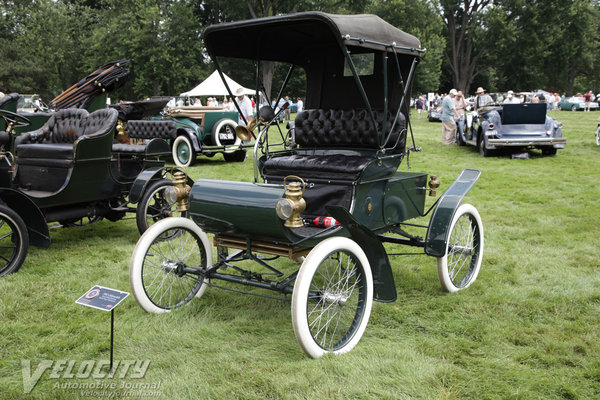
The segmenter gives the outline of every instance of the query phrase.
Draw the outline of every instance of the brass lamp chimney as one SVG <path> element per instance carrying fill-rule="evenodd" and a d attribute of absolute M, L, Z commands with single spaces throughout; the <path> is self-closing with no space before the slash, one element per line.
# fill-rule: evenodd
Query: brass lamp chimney
<path fill-rule="evenodd" d="M 189 210 L 189 204 L 188 200 L 191 187 L 187 183 L 187 175 L 182 171 L 178 170 L 172 173 L 173 179 L 172 181 L 174 185 L 173 188 L 175 192 L 176 196 L 176 212 L 185 212 Z"/>
<path fill-rule="evenodd" d="M 285 221 L 284 226 L 290 228 L 296 228 L 304 226 L 300 213 L 306 209 L 306 201 L 302 198 L 305 188 L 305 183 L 299 176 L 287 176 L 283 182 L 285 189 L 284 198 L 279 199 L 276 205 L 276 211 L 278 216 Z M 299 179 L 286 185 L 286 180 L 289 178 L 294 178 Z"/>
<path fill-rule="evenodd" d="M 431 175 L 430 178 L 428 185 L 430 189 L 429 194 L 429 196 L 434 197 L 436 196 L 436 190 L 440 185 L 440 181 L 439 181 L 437 176 L 435 175 Z"/>

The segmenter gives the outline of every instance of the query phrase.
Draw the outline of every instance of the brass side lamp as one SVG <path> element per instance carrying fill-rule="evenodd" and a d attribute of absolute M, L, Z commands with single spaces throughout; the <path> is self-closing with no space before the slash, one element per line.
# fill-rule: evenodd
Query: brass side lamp
<path fill-rule="evenodd" d="M 302 197 L 306 186 L 304 181 L 300 177 L 291 175 L 284 178 L 285 197 L 278 200 L 276 204 L 276 212 L 279 218 L 285 221 L 284 226 L 290 228 L 296 228 L 304 226 L 300 213 L 306 209 L 306 202 Z M 290 183 L 286 186 L 286 180 L 289 178 L 294 178 L 298 180 Z"/>
<path fill-rule="evenodd" d="M 173 177 L 173 186 L 165 189 L 165 200 L 170 204 L 176 203 L 176 212 L 185 212 L 189 210 L 189 202 L 188 200 L 191 188 L 187 183 L 187 174 L 180 170 L 177 170 L 172 173 Z"/>

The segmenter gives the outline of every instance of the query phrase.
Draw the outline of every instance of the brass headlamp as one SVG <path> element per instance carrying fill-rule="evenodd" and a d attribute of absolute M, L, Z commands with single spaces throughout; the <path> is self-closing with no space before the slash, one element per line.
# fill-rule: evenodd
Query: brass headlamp
<path fill-rule="evenodd" d="M 189 204 L 188 200 L 191 187 L 187 183 L 187 174 L 180 170 L 178 170 L 172 173 L 173 179 L 172 178 L 173 186 L 165 189 L 165 197 L 166 201 L 170 204 L 176 203 L 176 212 L 185 212 L 189 210 Z"/>
<path fill-rule="evenodd" d="M 306 209 L 306 203 L 302 196 L 306 186 L 304 181 L 300 177 L 291 175 L 285 178 L 283 183 L 285 188 L 284 194 L 286 197 L 279 199 L 276 204 L 276 212 L 279 218 L 285 221 L 284 226 L 290 228 L 296 228 L 304 226 L 300 213 Z M 286 186 L 286 180 L 289 178 L 294 178 L 298 180 L 290 183 Z"/>
<path fill-rule="evenodd" d="M 253 137 L 251 132 L 255 129 L 258 124 L 263 122 L 263 118 L 259 118 L 258 121 L 255 118 L 249 117 L 249 122 L 247 128 L 246 126 L 238 125 L 235 129 L 236 136 L 241 140 L 245 142 L 250 140 Z"/>

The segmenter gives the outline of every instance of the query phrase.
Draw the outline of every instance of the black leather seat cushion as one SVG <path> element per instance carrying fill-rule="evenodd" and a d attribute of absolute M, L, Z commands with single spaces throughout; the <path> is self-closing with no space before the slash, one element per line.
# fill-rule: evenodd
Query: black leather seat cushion
<path fill-rule="evenodd" d="M 375 158 L 368 156 L 354 156 L 338 154 L 333 154 L 329 155 L 312 156 L 306 155 L 295 155 L 276 157 L 269 159 L 265 164 L 263 170 L 263 174 L 268 177 L 279 177 L 289 175 L 299 175 L 303 177 L 324 178 L 336 178 L 349 179 L 353 180 L 357 178 L 367 165 L 367 164 Z"/>
<path fill-rule="evenodd" d="M 37 143 L 33 144 L 21 144 L 17 146 L 17 153 L 19 158 L 48 158 L 72 160 L 74 152 L 74 145 L 71 143 Z"/>
<path fill-rule="evenodd" d="M 146 149 L 146 145 L 136 145 L 116 143 L 112 143 L 112 152 L 115 153 L 138 154 L 144 154 Z"/>

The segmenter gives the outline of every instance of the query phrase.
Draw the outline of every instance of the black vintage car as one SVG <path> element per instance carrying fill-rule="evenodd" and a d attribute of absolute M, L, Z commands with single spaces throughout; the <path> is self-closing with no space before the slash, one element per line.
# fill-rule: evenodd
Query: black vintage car
<path fill-rule="evenodd" d="M 311 357 L 348 352 L 359 342 L 368 322 L 373 301 L 390 302 L 396 300 L 396 287 L 385 243 L 412 245 L 436 259 L 441 287 L 451 292 L 465 288 L 477 278 L 483 254 L 483 227 L 476 208 L 460 202 L 481 175 L 479 170 L 465 169 L 429 211 L 425 211 L 425 198 L 439 186 L 436 176 L 398 170 L 411 148 L 407 146 L 410 88 L 422 50 L 419 40 L 373 15 L 336 15 L 308 12 L 209 26 L 203 34 L 208 52 L 218 69 L 223 58 L 234 57 L 256 62 L 256 88 L 271 103 L 262 83 L 261 60 L 275 61 L 289 67 L 277 96 L 284 92 L 292 72 L 301 69 L 306 73 L 306 109 L 297 115 L 291 134 L 278 136 L 277 113 L 268 105 L 256 110 L 258 120 L 236 130 L 244 138 L 257 135 L 254 150 L 255 182 L 246 182 L 199 179 L 189 188 L 181 178 L 175 186 L 167 189 L 168 197 L 189 211 L 191 219 L 167 218 L 154 224 L 138 241 L 130 263 L 130 283 L 136 300 L 147 312 L 164 313 L 181 306 L 221 282 L 244 285 L 284 297 L 290 294 L 293 330 L 301 347 Z M 428 226 L 404 222 L 425 215 L 431 210 L 432 216 Z M 296 260 L 296 264 L 276 261 L 279 256 Z M 206 232 L 214 234 L 215 253 Z M 407 231 L 422 228 L 422 236 Z"/>
<path fill-rule="evenodd" d="M 547 105 L 543 103 L 518 103 L 514 104 L 490 104 L 467 116 L 467 126 L 462 135 L 457 129 L 456 142 L 459 146 L 470 145 L 477 146 L 481 155 L 485 157 L 492 155 L 496 150 L 503 149 L 522 150 L 530 148 L 540 149 L 544 155 L 554 155 L 558 149 L 563 149 L 567 139 L 562 136 L 562 124 L 547 115 Z"/>
<path fill-rule="evenodd" d="M 155 221 L 173 214 L 174 210 L 163 198 L 164 189 L 173 185 L 167 178 L 168 173 L 160 157 L 171 153 L 165 139 L 155 138 L 142 145 L 122 144 L 114 141 L 118 117 L 118 110 L 105 108 L 90 113 L 86 109 L 69 108 L 51 113 L 46 123 L 39 129 L 15 135 L 15 128 L 29 125 L 30 121 L 27 117 L 8 110 L 16 109 L 17 93 L 0 98 L 0 126 L 5 127 L 0 133 L 0 276 L 15 272 L 25 260 L 29 244 L 46 248 L 50 243 L 48 222 L 58 222 L 60 226 L 70 227 L 95 222 L 102 218 L 114 221 L 121 219 L 129 212 L 135 213 L 139 231 L 143 232 Z M 174 123 L 153 124 L 151 133 L 147 127 L 148 121 L 128 121 L 129 137 L 143 139 L 158 134 L 167 137 L 174 128 Z"/>

